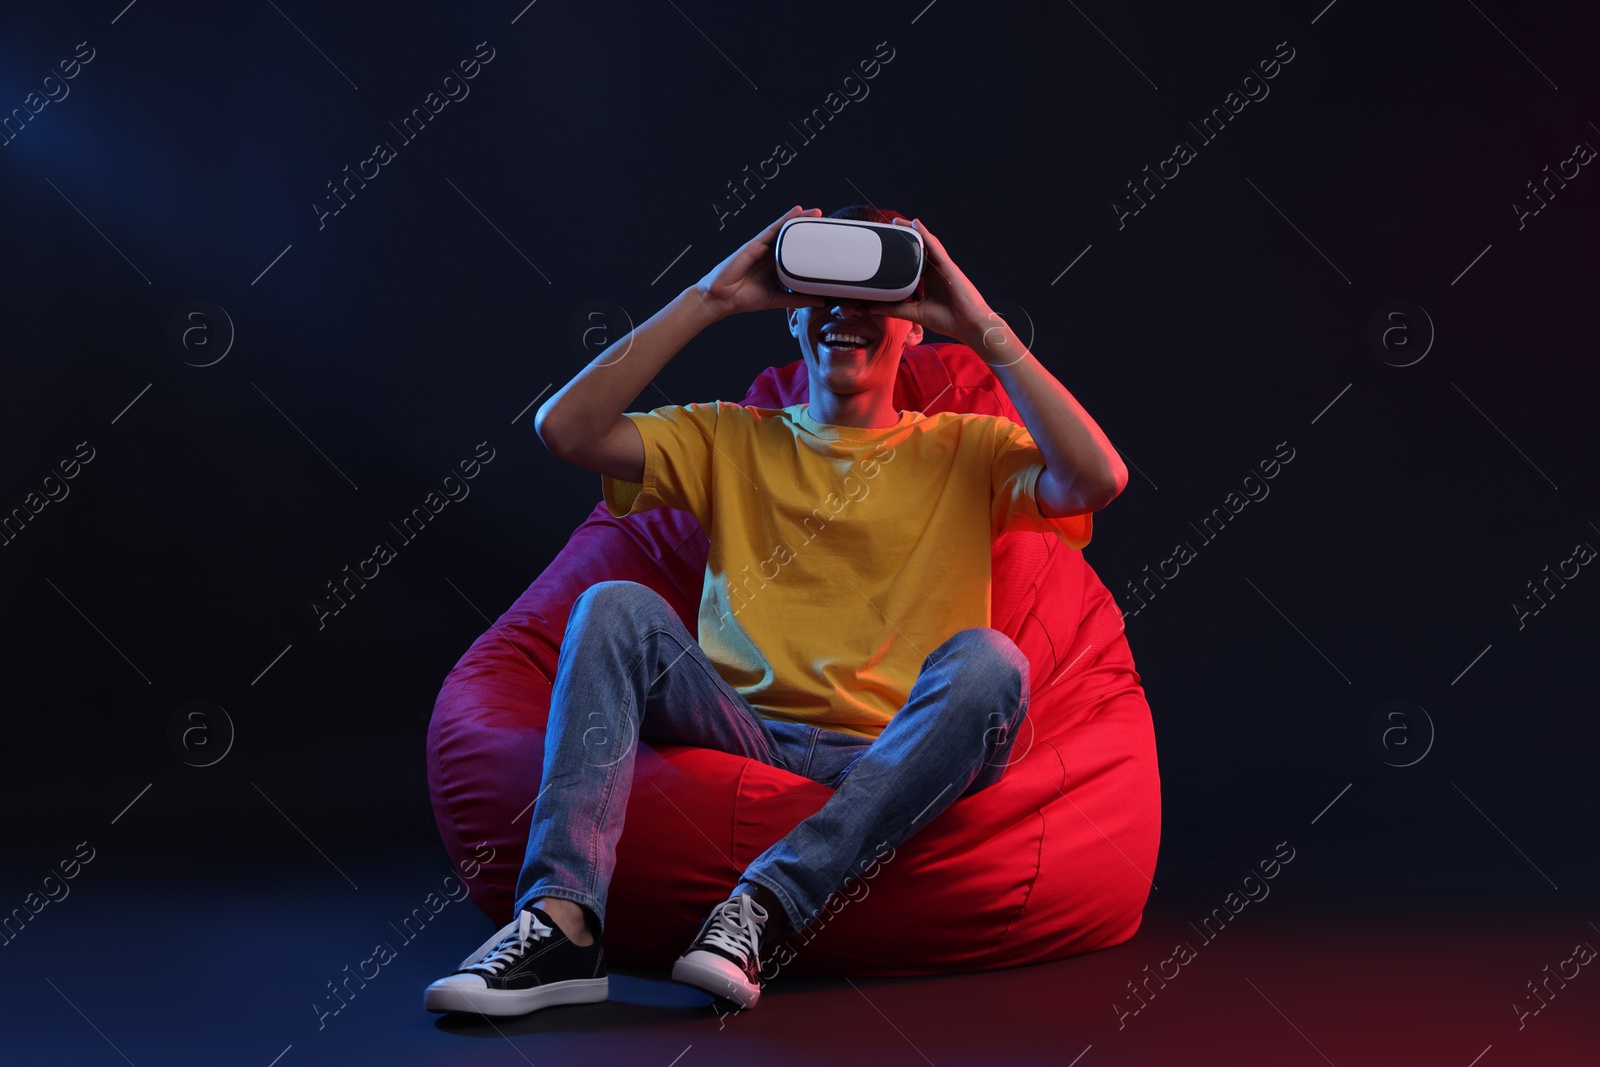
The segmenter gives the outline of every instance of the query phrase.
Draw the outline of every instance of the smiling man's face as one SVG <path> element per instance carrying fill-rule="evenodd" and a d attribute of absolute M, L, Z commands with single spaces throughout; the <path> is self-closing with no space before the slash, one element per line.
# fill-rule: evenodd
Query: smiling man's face
<path fill-rule="evenodd" d="M 840 396 L 881 389 L 892 392 L 901 354 L 907 346 L 921 343 L 922 327 L 908 320 L 886 316 L 873 310 L 874 304 L 862 301 L 840 300 L 825 306 L 791 309 L 788 316 L 790 332 L 797 339 L 814 389 L 823 388 Z"/>

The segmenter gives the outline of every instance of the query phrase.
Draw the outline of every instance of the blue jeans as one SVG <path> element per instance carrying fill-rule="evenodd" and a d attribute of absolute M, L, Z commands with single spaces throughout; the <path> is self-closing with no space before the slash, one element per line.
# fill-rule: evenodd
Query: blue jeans
<path fill-rule="evenodd" d="M 577 902 L 601 928 L 639 739 L 712 748 L 756 759 L 834 788 L 829 801 L 748 865 L 741 881 L 767 887 L 781 903 L 786 915 L 773 917 L 773 928 L 802 933 L 847 880 L 920 829 L 958 798 L 985 788 L 1002 776 L 1029 700 L 1028 661 L 1009 638 L 993 628 L 960 630 L 925 657 L 907 702 L 876 739 L 763 717 L 717 673 L 671 606 L 654 590 L 632 581 L 601 581 L 575 601 L 561 645 L 545 741 L 543 787 L 533 806 L 527 851 L 516 889 L 514 913 L 545 896 Z"/>

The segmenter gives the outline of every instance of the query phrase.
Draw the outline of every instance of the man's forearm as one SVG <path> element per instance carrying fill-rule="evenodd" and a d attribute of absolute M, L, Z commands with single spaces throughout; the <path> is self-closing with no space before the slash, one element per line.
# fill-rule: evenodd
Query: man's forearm
<path fill-rule="evenodd" d="M 707 304 L 696 287 L 691 286 L 638 326 L 606 348 L 566 384 L 541 405 L 535 416 L 535 428 L 542 441 L 553 451 L 578 448 L 611 430 L 621 415 L 663 368 L 695 335 L 720 317 Z"/>
<path fill-rule="evenodd" d="M 967 344 L 991 365 L 1045 459 L 1046 470 L 1040 477 L 1036 493 L 1042 513 L 1049 515 L 1067 515 L 1100 509 L 1124 489 L 1128 476 L 1126 467 L 1100 427 L 1063 385 L 1027 349 L 1002 319 Z"/>

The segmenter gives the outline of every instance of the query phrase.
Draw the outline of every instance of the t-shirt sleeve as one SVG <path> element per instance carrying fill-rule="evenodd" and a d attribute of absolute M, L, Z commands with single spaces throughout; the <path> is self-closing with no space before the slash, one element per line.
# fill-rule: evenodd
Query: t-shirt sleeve
<path fill-rule="evenodd" d="M 1045 467 L 1044 457 L 1026 427 L 1001 417 L 996 417 L 992 474 L 992 531 L 994 535 L 1014 531 L 1053 533 L 1071 548 L 1081 549 L 1090 542 L 1093 530 L 1093 513 L 1059 517 L 1045 517 L 1039 510 L 1036 493 L 1037 482 Z"/>
<path fill-rule="evenodd" d="M 602 475 L 602 494 L 609 513 L 620 518 L 662 506 L 687 511 L 709 529 L 712 467 L 718 424 L 725 410 L 723 401 L 659 407 L 647 412 L 627 412 L 623 414 L 638 428 L 644 447 L 643 482 L 637 483 Z"/>

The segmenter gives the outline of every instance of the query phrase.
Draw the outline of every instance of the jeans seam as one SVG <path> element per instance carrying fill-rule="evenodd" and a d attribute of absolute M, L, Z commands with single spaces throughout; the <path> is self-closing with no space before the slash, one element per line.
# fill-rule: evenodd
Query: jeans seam
<path fill-rule="evenodd" d="M 616 769 L 620 760 L 608 764 L 605 770 L 605 786 L 599 809 L 600 817 L 595 820 L 594 830 L 589 843 L 589 864 L 590 878 L 586 892 L 592 897 L 597 896 L 595 884 L 599 874 L 598 844 L 614 793 L 618 775 Z M 642 726 L 643 710 L 638 715 L 632 743 L 636 752 Z M 629 675 L 635 672 L 644 655 L 642 641 L 640 650 L 629 669 Z M 633 716 L 632 699 L 631 693 L 627 698 L 630 706 L 626 709 L 629 716 Z"/>

